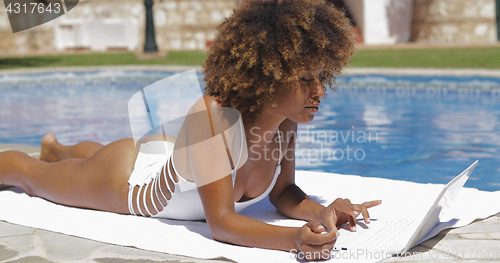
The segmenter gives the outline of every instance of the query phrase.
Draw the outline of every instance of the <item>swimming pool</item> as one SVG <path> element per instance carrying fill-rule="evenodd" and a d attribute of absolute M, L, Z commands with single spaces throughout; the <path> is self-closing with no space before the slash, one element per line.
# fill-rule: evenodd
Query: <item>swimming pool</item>
<path fill-rule="evenodd" d="M 343 173 L 403 180 L 426 183 L 445 183 L 477 159 L 479 164 L 466 186 L 491 191 L 500 190 L 500 79 L 489 77 L 421 77 L 368 75 L 357 75 L 338 78 L 337 92 L 329 92 L 313 123 L 300 125 L 296 153 L 297 169 Z M 72 144 L 84 140 L 93 140 L 106 143 L 122 138 L 131 137 L 127 108 L 127 102 L 134 93 L 153 82 L 174 74 L 174 72 L 105 70 L 89 72 L 64 72 L 23 75 L 0 75 L 0 143 L 13 143 L 37 146 L 45 133 L 54 132 L 62 143 Z"/>

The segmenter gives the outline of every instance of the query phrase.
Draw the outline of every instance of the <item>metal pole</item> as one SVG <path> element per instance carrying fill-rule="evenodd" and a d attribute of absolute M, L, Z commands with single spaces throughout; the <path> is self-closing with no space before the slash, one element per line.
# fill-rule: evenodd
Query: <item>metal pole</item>
<path fill-rule="evenodd" d="M 496 18 L 497 34 L 497 40 L 500 41 L 500 0 L 496 0 Z"/>
<path fill-rule="evenodd" d="M 155 33 L 153 15 L 152 8 L 153 4 L 153 0 L 144 0 L 144 4 L 146 8 L 146 27 L 145 32 L 146 36 L 145 37 L 144 52 L 158 52 L 158 50 L 155 39 Z"/>

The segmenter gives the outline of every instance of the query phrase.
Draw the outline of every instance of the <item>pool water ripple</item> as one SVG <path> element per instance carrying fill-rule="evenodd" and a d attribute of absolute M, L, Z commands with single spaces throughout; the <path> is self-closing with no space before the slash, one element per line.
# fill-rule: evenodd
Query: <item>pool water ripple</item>
<path fill-rule="evenodd" d="M 366 76 L 347 76 L 338 79 L 336 92 L 329 92 L 312 123 L 299 125 L 296 154 L 297 169 L 343 173 L 427 183 L 445 183 L 477 159 L 479 164 L 466 186 L 491 191 L 500 190 L 500 79 L 481 77 L 415 77 L 370 75 Z M 84 140 L 94 140 L 105 144 L 121 138 L 131 137 L 127 108 L 127 102 L 134 93 L 153 82 L 174 74 L 174 72 L 128 71 L 97 71 L 4 76 L 0 76 L 0 143 L 11 143 L 38 145 L 44 134 L 54 132 L 62 143 L 71 144 Z"/>

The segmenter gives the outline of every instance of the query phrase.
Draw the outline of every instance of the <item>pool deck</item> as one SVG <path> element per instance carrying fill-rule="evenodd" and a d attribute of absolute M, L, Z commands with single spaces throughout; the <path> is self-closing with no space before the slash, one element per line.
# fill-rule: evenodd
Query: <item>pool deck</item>
<path fill-rule="evenodd" d="M 127 263 L 138 262 L 233 262 L 222 258 L 211 260 L 207 260 L 141 250 L 131 247 L 119 246 L 67 235 L 8 223 L 0 220 L 0 261 L 17 263 L 40 262 L 44 263 L 55 262 L 71 262 L 75 263 L 92 262 L 106 263 L 123 262 Z M 455 229 L 442 231 L 435 237 L 410 250 L 413 255 L 405 257 L 395 257 L 387 259 L 383 262 L 473 262 L 500 261 L 500 213 L 486 219 L 478 220 L 467 226 Z M 28 146 L 9 144 L 0 144 L 0 151 L 11 150 L 18 150 L 37 158 L 41 148 Z"/>
<path fill-rule="evenodd" d="M 461 69 L 439 68 L 378 68 L 372 67 L 368 68 L 358 67 L 348 67 L 343 70 L 343 75 L 356 75 L 360 74 L 364 75 L 368 75 L 372 74 L 377 75 L 392 75 L 427 76 L 433 76 L 437 75 L 444 76 L 470 76 L 493 77 L 500 77 L 500 69 L 469 69 L 465 68 Z M 190 66 L 141 65 L 124 65 L 120 66 L 82 66 L 60 67 L 31 68 L 13 69 L 6 69 L 0 70 L 0 75 L 33 74 L 56 72 L 87 72 L 104 70 L 108 70 L 159 71 L 185 71 L 194 69 L 198 72 L 202 72 L 201 66 L 194 65 Z"/>

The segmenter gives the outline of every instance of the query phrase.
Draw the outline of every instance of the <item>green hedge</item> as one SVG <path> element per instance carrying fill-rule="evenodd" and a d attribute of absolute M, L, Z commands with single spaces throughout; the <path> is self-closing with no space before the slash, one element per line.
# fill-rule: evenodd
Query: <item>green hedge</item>
<path fill-rule="evenodd" d="M 410 68 L 414 67 L 425 68 L 483 68 L 496 69 L 500 68 L 500 48 L 445 48 L 441 49 L 402 49 L 380 50 L 358 50 L 352 59 L 351 67 L 401 67 Z M 77 66 L 112 65 L 195 65 L 200 66 L 207 57 L 206 51 L 170 51 L 166 59 L 136 60 L 133 53 L 114 53 L 92 54 L 59 55 L 47 56 L 16 57 L 0 58 L 0 69 L 15 68 Z"/>

